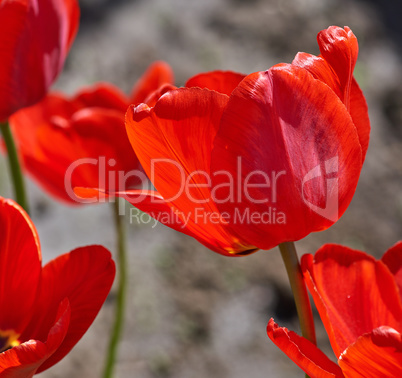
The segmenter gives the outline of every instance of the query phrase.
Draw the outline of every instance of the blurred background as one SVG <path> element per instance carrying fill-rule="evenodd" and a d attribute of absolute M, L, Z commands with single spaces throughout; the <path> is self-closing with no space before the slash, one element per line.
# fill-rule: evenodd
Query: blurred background
<path fill-rule="evenodd" d="M 327 231 L 311 235 L 297 243 L 299 254 L 314 253 L 323 243 L 333 242 L 364 250 L 377 257 L 402 237 L 402 67 L 401 62 L 402 32 L 400 18 L 402 3 L 398 0 L 377 1 L 337 0 L 125 0 L 80 0 L 82 12 L 80 28 L 63 73 L 54 87 L 71 95 L 82 87 L 100 81 L 111 82 L 127 92 L 153 60 L 165 60 L 174 69 L 177 85 L 183 85 L 187 78 L 199 72 L 217 69 L 232 70 L 247 73 L 267 69 L 278 62 L 290 62 L 298 51 L 318 54 L 316 34 L 330 25 L 349 26 L 358 38 L 360 49 L 355 75 L 367 98 L 372 128 L 370 145 L 356 194 L 348 210 L 339 222 Z M 129 240 L 129 283 L 126 319 L 115 372 L 117 378 L 135 377 L 144 378 L 231 378 L 302 377 L 303 373 L 268 339 L 265 330 L 271 316 L 278 324 L 300 332 L 286 274 L 277 248 L 241 258 L 227 258 L 211 252 L 194 240 L 159 224 L 153 230 L 152 223 L 131 222 L 127 212 L 126 223 Z M 90 244 L 103 244 L 115 253 L 113 217 L 110 203 L 73 208 L 56 203 L 29 180 L 29 197 L 34 221 L 39 233 L 45 262 L 78 246 Z M 115 289 L 113 289 L 91 329 L 64 360 L 40 376 L 44 378 L 100 377 L 114 309 Z M 0 158 L 0 194 L 12 196 L 4 157 Z M 334 359 L 317 317 L 319 345 Z"/>

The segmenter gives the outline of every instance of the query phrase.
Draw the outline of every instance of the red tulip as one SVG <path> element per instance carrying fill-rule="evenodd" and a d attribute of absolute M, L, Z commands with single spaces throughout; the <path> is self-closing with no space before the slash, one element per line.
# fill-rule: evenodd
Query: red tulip
<path fill-rule="evenodd" d="M 280 348 L 309 375 L 313 377 L 398 377 L 402 374 L 402 243 L 401 241 L 387 251 L 379 262 L 364 252 L 357 251 L 338 245 L 325 245 L 314 255 L 306 255 L 302 257 L 302 270 L 306 281 L 329 337 L 333 351 L 338 359 L 338 365 L 331 361 L 313 344 L 293 332 L 277 326 L 271 318 L 267 328 L 269 337 Z"/>
<path fill-rule="evenodd" d="M 52 366 L 64 357 L 84 334 L 95 318 L 109 292 L 114 279 L 115 267 L 109 251 L 102 247 L 94 245 L 78 248 L 51 261 L 42 268 L 39 240 L 35 227 L 25 212 L 13 201 L 0 198 L 0 284 L 0 368 L 0 377 L 30 377 Z"/>
<path fill-rule="evenodd" d="M 210 189 L 204 186 L 205 175 L 198 177 L 190 172 L 205 171 L 208 175 L 212 145 L 218 126 L 222 110 L 229 96 L 217 92 L 229 93 L 245 76 L 231 72 L 218 71 L 199 75 L 188 81 L 187 85 L 209 88 L 203 90 L 199 88 L 174 89 L 170 86 L 162 88 L 152 96 L 152 102 L 156 104 L 154 109 L 145 104 L 130 108 L 126 116 L 126 126 L 129 138 L 135 151 L 138 146 L 139 157 L 144 163 L 143 168 L 159 192 L 136 190 L 112 193 L 101 191 L 101 195 L 117 195 L 125 198 L 141 210 L 147 212 L 163 223 L 175 229 L 192 236 L 214 251 L 227 255 L 247 251 L 255 246 L 242 246 L 240 240 L 233 242 L 234 237 L 227 232 L 227 226 L 223 224 L 217 209 L 211 198 Z M 179 112 L 172 122 L 156 124 L 152 120 L 151 112 L 160 108 L 168 118 L 176 94 L 182 94 L 194 103 L 186 105 L 185 101 L 179 107 Z M 214 218 L 211 222 L 208 218 L 197 221 L 194 217 L 197 206 L 204 206 L 193 202 L 193 195 L 209 200 L 205 206 Z M 76 188 L 75 192 L 81 197 L 88 198 L 99 195 L 98 191 L 85 188 Z M 180 193 L 183 177 L 192 187 L 188 196 L 186 192 Z M 197 146 L 199 151 L 193 147 L 195 141 L 204 142 Z M 176 200 L 168 202 L 164 200 L 178 195 Z M 155 172 L 151 173 L 153 162 L 158 161 L 154 166 Z M 170 159 L 166 163 L 157 159 Z M 139 122 L 137 131 L 137 113 Z M 198 216 L 204 217 L 203 211 Z"/>
<path fill-rule="evenodd" d="M 295 241 L 314 231 L 324 230 L 337 221 L 347 208 L 355 191 L 367 148 L 370 129 L 365 98 L 352 76 L 357 54 L 357 40 L 349 28 L 330 27 L 319 34 L 320 57 L 299 53 L 292 64 L 280 64 L 264 72 L 259 72 L 246 76 L 228 72 L 215 72 L 198 75 L 187 82 L 187 88 L 159 92 L 159 99 L 153 99 L 152 106 L 143 104 L 131 107 L 126 115 L 126 127 L 130 141 L 144 169 L 157 191 L 134 191 L 118 193 L 137 207 L 169 226 L 192 236 L 216 252 L 228 255 L 248 254 L 260 248 L 269 249 L 285 241 Z M 87 197 L 92 193 L 81 189 L 76 192 Z"/>
<path fill-rule="evenodd" d="M 79 20 L 79 8 L 77 0 L 0 0 L 0 54 L 1 58 L 0 73 L 0 121 L 4 121 L 17 110 L 31 105 L 39 101 L 46 93 L 48 89 L 63 68 L 64 62 L 77 32 Z"/>
<path fill-rule="evenodd" d="M 243 183 L 240 187 L 235 185 L 228 187 L 225 175 L 215 175 L 212 179 L 213 188 L 221 187 L 216 192 L 218 199 L 234 198 L 236 203 L 224 200 L 218 207 L 221 212 L 227 212 L 233 220 L 237 214 L 271 214 L 270 218 L 246 224 L 242 222 L 232 222 L 230 226 L 232 234 L 241 236 L 247 242 L 263 249 L 269 249 L 283 242 L 299 240 L 310 233 L 328 228 L 344 213 L 354 194 L 368 145 L 369 125 L 366 102 L 352 75 L 357 56 L 357 40 L 349 28 L 330 27 L 318 34 L 318 43 L 323 56 L 302 60 L 308 54 L 298 54 L 292 65 L 284 64 L 278 65 L 265 72 L 254 73 L 245 78 L 233 92 L 223 113 L 212 153 L 211 172 L 231 172 L 234 182 Z"/>
<path fill-rule="evenodd" d="M 127 97 L 112 85 L 103 83 L 81 91 L 71 99 L 57 93 L 50 94 L 41 102 L 29 108 L 23 109 L 11 117 L 10 121 L 26 169 L 43 188 L 58 199 L 70 204 L 82 203 L 73 193 L 73 186 L 100 187 L 109 190 L 120 190 L 136 186 L 145 178 L 128 140 L 124 124 L 124 114 L 132 101 L 142 101 L 162 84 L 173 80 L 170 67 L 166 63 L 156 62 L 148 70 L 136 85 L 131 98 Z"/>

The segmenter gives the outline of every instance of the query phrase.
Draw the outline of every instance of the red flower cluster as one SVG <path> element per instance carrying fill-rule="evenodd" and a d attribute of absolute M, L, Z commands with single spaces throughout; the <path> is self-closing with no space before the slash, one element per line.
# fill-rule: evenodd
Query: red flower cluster
<path fill-rule="evenodd" d="M 24 210 L 12 201 L 0 198 L 0 377 L 30 377 L 52 366 L 65 356 L 81 338 L 95 318 L 110 291 L 115 275 L 115 266 L 109 251 L 103 247 L 95 245 L 80 248 L 58 257 L 42 267 L 39 239 L 35 227 Z M 76 0 L 0 0 L 0 106 L 0 123 L 6 120 L 17 110 L 34 104 L 43 97 L 61 70 L 78 28 L 79 8 Z M 49 150 L 75 147 L 57 145 L 61 135 L 54 130 L 46 135 L 48 145 Z M 39 145 L 32 138 L 28 141 L 42 161 L 53 157 L 45 151 L 39 151 Z M 36 132 L 27 128 L 24 137 L 31 138 Z M 45 103 L 59 103 L 63 100 L 56 96 Z M 53 122 L 63 128 L 63 119 L 60 117 Z M 64 113 L 79 107 L 78 100 Z M 39 114 L 32 112 L 33 122 L 38 121 Z M 52 175 L 50 167 L 46 166 L 45 171 Z M 91 97 L 82 95 L 81 101 Z M 39 139 L 44 138 L 41 130 Z M 47 106 L 44 112 L 51 111 Z M 93 120 L 94 126 L 98 120 Z"/>
<path fill-rule="evenodd" d="M 70 99 L 59 93 L 50 93 L 39 103 L 29 108 L 22 109 L 9 119 L 18 142 L 18 148 L 26 169 L 39 184 L 49 193 L 58 199 L 72 205 L 84 203 L 75 197 L 73 190 L 74 186 L 100 187 L 106 190 L 122 190 L 135 187 L 142 182 L 144 176 L 127 137 L 124 125 L 124 115 L 129 105 L 146 101 L 148 96 L 162 85 L 172 83 L 173 75 L 169 66 L 163 62 L 154 62 L 134 86 L 130 98 L 110 84 L 101 83 L 81 91 Z"/>
<path fill-rule="evenodd" d="M 79 8 L 76 0 L 0 0 L 0 23 L 1 27 L 0 40 L 0 54 L 1 58 L 0 71 L 0 121 L 4 121 L 16 111 L 24 107 L 32 105 L 43 97 L 63 67 L 68 52 L 78 29 L 79 13 Z"/>
<path fill-rule="evenodd" d="M 109 292 L 115 276 L 115 267 L 109 251 L 102 247 L 94 245 L 80 248 L 56 258 L 42 268 L 39 240 L 35 227 L 25 212 L 14 202 L 0 197 L 0 365 L 0 377 L 29 377 L 52 366 L 66 355 L 84 334 L 95 318 Z"/>
<path fill-rule="evenodd" d="M 223 70 L 196 75 L 182 88 L 174 88 L 171 68 L 162 62 L 155 62 L 134 87 L 129 98 L 110 84 L 101 83 L 68 98 L 58 93 L 49 94 L 39 103 L 62 68 L 78 27 L 79 9 L 76 0 L 0 0 L 0 26 L 8 32 L 0 34 L 0 122 L 10 118 L 25 168 L 50 194 L 67 203 L 79 203 L 73 192 L 84 198 L 120 196 L 161 222 L 193 237 L 214 251 L 229 256 L 247 255 L 259 249 L 269 249 L 283 242 L 299 240 L 312 232 L 327 229 L 341 217 L 353 197 L 368 147 L 370 127 L 365 99 L 353 76 L 358 50 L 357 39 L 349 28 L 330 27 L 318 34 L 319 56 L 299 52 L 291 64 L 279 64 L 266 71 L 244 75 Z M 55 364 L 69 352 L 90 326 L 110 290 L 116 269 L 109 251 L 100 246 L 83 247 L 61 256 L 42 267 L 38 235 L 28 215 L 14 202 L 0 198 L 0 377 L 31 377 Z M 316 377 L 401 376 L 402 370 L 402 242 L 392 247 L 379 262 L 364 253 L 335 245 L 325 245 L 313 256 L 304 256 L 302 262 L 303 274 L 328 333 L 338 364 L 331 361 L 312 343 L 270 320 L 267 330 L 269 337 L 308 374 Z M 142 180 L 140 163 L 156 190 L 133 190 Z"/>
<path fill-rule="evenodd" d="M 271 318 L 267 328 L 269 338 L 311 377 L 398 377 L 402 375 L 402 244 L 401 241 L 388 250 L 379 261 L 363 252 L 354 250 L 338 245 L 325 245 L 314 255 L 305 255 L 302 259 L 302 270 L 307 284 L 329 337 L 333 351 L 338 360 L 338 365 L 331 361 L 313 344 L 293 332 L 277 326 Z"/>
<path fill-rule="evenodd" d="M 116 193 L 164 224 L 192 236 L 211 249 L 225 255 L 245 255 L 260 249 L 270 249 L 282 242 L 299 240 L 312 232 L 326 229 L 339 219 L 348 206 L 354 194 L 368 145 L 370 127 L 365 99 L 353 76 L 358 50 L 357 40 L 349 28 L 330 27 L 317 35 L 321 56 L 299 53 L 291 64 L 279 64 L 264 72 L 253 73 L 247 76 L 229 72 L 215 72 L 198 75 L 188 81 L 185 88 L 161 90 L 153 106 L 142 104 L 130 107 L 126 116 L 126 127 L 132 147 L 157 191 L 129 191 Z M 94 191 L 77 189 L 79 196 L 90 197 Z M 334 185 L 328 185 L 330 174 L 335 174 Z"/>

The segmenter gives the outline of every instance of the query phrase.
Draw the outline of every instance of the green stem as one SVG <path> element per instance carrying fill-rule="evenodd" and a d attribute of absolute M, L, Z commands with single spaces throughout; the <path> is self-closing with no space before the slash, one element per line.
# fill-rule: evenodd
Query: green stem
<path fill-rule="evenodd" d="M 7 149 L 8 155 L 9 166 L 14 188 L 16 202 L 29 214 L 29 210 L 26 193 L 24 179 L 22 174 L 21 167 L 18 156 L 17 151 L 9 124 L 7 121 L 0 123 L 0 129 Z"/>
<path fill-rule="evenodd" d="M 115 223 L 117 238 L 117 247 L 118 255 L 117 262 L 119 279 L 117 293 L 117 298 L 115 310 L 115 322 L 113 327 L 108 349 L 107 357 L 103 377 L 105 378 L 109 378 L 113 377 L 113 369 L 115 364 L 117 351 L 122 329 L 124 322 L 125 297 L 127 282 L 127 269 L 125 235 L 123 217 L 119 215 L 119 199 L 116 197 L 114 204 L 114 211 Z"/>
<path fill-rule="evenodd" d="M 304 281 L 295 246 L 293 242 L 285 242 L 278 245 L 285 265 L 290 283 L 294 298 L 299 319 L 302 336 L 309 340 L 314 344 L 316 344 L 316 340 L 314 322 L 312 311 L 308 294 Z"/>

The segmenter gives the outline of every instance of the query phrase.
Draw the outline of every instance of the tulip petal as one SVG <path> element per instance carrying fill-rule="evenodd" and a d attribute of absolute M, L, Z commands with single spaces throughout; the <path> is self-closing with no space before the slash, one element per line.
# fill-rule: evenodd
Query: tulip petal
<path fill-rule="evenodd" d="M 343 95 L 343 101 L 348 109 L 350 109 L 350 90 L 353 72 L 357 60 L 358 52 L 358 44 L 357 39 L 349 27 L 341 28 L 336 26 L 332 26 L 318 33 L 317 38 L 320 50 L 323 57 L 331 66 L 339 78 L 341 92 Z"/>
<path fill-rule="evenodd" d="M 77 156 L 77 158 L 84 158 L 87 156 L 97 159 L 97 163 L 92 170 L 96 179 L 91 181 L 84 176 L 89 174 L 87 166 L 86 170 L 78 168 L 75 172 L 82 177 L 71 182 L 72 186 L 78 185 L 96 187 L 100 186 L 107 190 L 122 190 L 136 186 L 146 179 L 145 174 L 140 170 L 134 168 L 139 168 L 138 160 L 129 142 L 124 125 L 124 118 L 123 114 L 112 109 L 94 108 L 88 108 L 82 110 L 74 115 L 72 119 L 72 127 L 76 133 L 77 138 L 86 155 L 82 156 Z"/>
<path fill-rule="evenodd" d="M 358 337 L 382 325 L 387 325 L 397 329 L 402 329 L 402 305 L 396 284 L 392 275 L 383 263 L 362 252 L 338 245 L 332 245 L 328 244 L 319 249 L 314 256 L 306 255 L 302 257 L 301 265 L 306 283 L 313 298 L 329 337 L 333 349 L 337 357 L 351 344 L 355 342 Z"/>
<path fill-rule="evenodd" d="M 33 178 L 49 193 L 65 202 L 73 205 L 78 203 L 68 195 L 64 183 L 64 178 L 67 168 L 78 158 L 87 156 L 71 129 L 70 117 L 78 110 L 76 105 L 59 94 L 47 95 L 38 105 L 23 109 L 13 115 L 9 120 L 18 143 L 19 150 L 25 167 Z"/>
<path fill-rule="evenodd" d="M 106 83 L 98 83 L 97 85 L 83 89 L 72 99 L 72 102 L 77 105 L 78 108 L 99 107 L 100 108 L 120 110 L 122 112 L 126 112 L 129 101 L 126 95 L 116 87 L 110 84 Z"/>
<path fill-rule="evenodd" d="M 310 376 L 315 378 L 338 377 L 343 377 L 342 370 L 319 349 L 307 339 L 299 336 L 294 332 L 283 327 L 279 327 L 271 317 L 267 327 L 267 332 L 270 339 L 294 362 L 306 373 Z"/>
<path fill-rule="evenodd" d="M 305 53 L 298 53 L 291 64 L 308 70 L 313 76 L 315 78 L 325 83 L 333 90 L 349 109 L 350 114 L 356 127 L 362 149 L 363 163 L 369 145 L 370 123 L 368 115 L 368 109 L 366 101 L 362 92 L 353 76 L 350 82 L 350 90 L 349 103 L 345 103 L 344 90 L 341 86 L 340 79 L 327 61 L 323 57 L 319 56 L 319 57 Z"/>
<path fill-rule="evenodd" d="M 64 0 L 63 2 L 66 10 L 64 15 L 67 15 L 68 22 L 69 28 L 68 26 L 67 41 L 66 47 L 67 53 L 71 47 L 75 37 L 78 31 L 80 14 L 80 9 L 78 5 L 76 0 Z"/>
<path fill-rule="evenodd" d="M 3 1 L 0 5 L 0 25 L 8 32 L 0 34 L 0 54 L 2 61 L 0 68 L 0 121 L 5 119 L 19 109 L 33 104 L 42 98 L 62 68 L 68 51 L 78 28 L 79 8 L 76 0 L 45 0 L 38 2 L 22 0 L 20 1 Z"/>
<path fill-rule="evenodd" d="M 230 96 L 232 92 L 245 77 L 246 75 L 230 71 L 211 71 L 213 72 L 201 73 L 194 76 L 187 81 L 185 85 L 187 87 L 195 87 L 204 88 L 216 91 L 223 94 Z"/>
<path fill-rule="evenodd" d="M 374 330 L 370 333 L 360 336 L 355 343 L 349 346 L 341 355 L 338 362 L 346 377 L 359 377 L 363 378 L 370 377 L 398 377 L 402 376 L 402 335 L 398 332 L 391 328 L 386 326 L 382 326 Z"/>
<path fill-rule="evenodd" d="M 213 140 L 216 134 L 222 112 L 228 98 L 215 92 L 193 88 L 189 89 L 181 88 L 164 94 L 153 108 L 141 105 L 135 108 L 131 107 L 126 116 L 126 126 L 129 139 L 145 171 L 155 187 L 165 200 L 172 199 L 177 207 L 181 209 L 191 208 L 195 206 L 187 196 L 180 196 L 180 192 L 185 190 L 185 180 L 194 172 L 204 172 L 208 175 Z M 194 184 L 200 181 L 196 200 L 208 200 L 211 192 L 205 183 L 206 179 L 200 175 L 189 177 Z M 192 141 L 200 141 L 199 145 L 195 149 Z M 181 206 L 179 202 L 184 202 Z"/>
<path fill-rule="evenodd" d="M 356 127 L 362 149 L 362 162 L 364 162 L 367 151 L 369 144 L 370 131 L 371 129 L 370 122 L 368 114 L 368 107 L 364 96 L 355 78 L 352 78 L 350 97 L 350 113 L 353 121 Z"/>
<path fill-rule="evenodd" d="M 84 334 L 92 323 L 104 302 L 109 292 L 114 279 L 115 267 L 109 251 L 100 246 L 93 245 L 79 248 L 69 253 L 62 255 L 48 263 L 43 269 L 41 290 L 38 296 L 34 313 L 31 313 L 31 322 L 24 332 L 22 338 L 31 338 L 39 340 L 44 340 L 55 318 L 58 305 L 64 298 L 68 298 L 71 309 L 71 319 L 67 334 L 61 345 L 54 354 L 42 364 L 38 371 L 42 371 L 53 365 L 66 355 Z"/>
<path fill-rule="evenodd" d="M 11 126 L 18 142 L 20 152 L 24 155 L 28 153 L 38 160 L 42 161 L 46 159 L 46 155 L 42 151 L 42 147 L 37 145 L 36 138 L 37 131 L 42 127 L 52 125 L 55 130 L 64 129 L 69 127 L 68 120 L 79 108 L 75 103 L 68 100 L 62 95 L 58 93 L 53 93 L 45 97 L 41 102 L 34 106 L 29 107 L 15 113 L 10 119 Z M 52 133 L 53 129 L 49 126 L 49 131 L 50 135 L 48 140 L 53 138 Z"/>
<path fill-rule="evenodd" d="M 337 96 L 326 85 L 312 77 L 306 70 L 290 65 L 278 65 L 265 72 L 254 73 L 246 77 L 232 94 L 223 115 L 220 127 L 215 139 L 211 162 L 212 186 L 220 203 L 219 210 L 231 214 L 232 218 L 237 214 L 267 214 L 266 218 L 259 219 L 255 222 L 246 217 L 247 227 L 241 222 L 231 223 L 232 232 L 262 249 L 270 249 L 282 242 L 298 240 L 310 233 L 328 228 L 344 213 L 354 194 L 361 168 L 361 149 L 355 127 L 348 112 Z M 223 171 L 230 173 L 238 185 L 227 187 L 223 186 L 227 178 L 216 174 Z M 235 201 L 223 201 L 230 197 Z M 214 190 L 221 185 L 222 189 Z"/>
<path fill-rule="evenodd" d="M 226 221 L 221 218 L 211 195 L 209 170 L 212 145 L 219 123 L 222 112 L 229 98 L 214 91 L 196 88 L 180 88 L 166 93 L 159 99 L 154 108 L 150 108 L 144 104 L 130 108 L 126 115 L 126 126 L 128 136 L 142 166 L 158 192 L 174 211 L 187 219 L 186 225 L 197 237 L 204 244 L 208 245 L 212 244 L 224 254 L 235 253 L 253 248 L 243 244 L 241 240 L 230 235 L 226 231 Z M 215 222 L 210 219 L 211 215 L 215 217 Z"/>
<path fill-rule="evenodd" d="M 10 330 L 19 335 L 30 318 L 33 305 L 35 300 L 40 279 L 41 267 L 41 256 L 39 240 L 35 227 L 23 209 L 13 201 L 0 198 L 0 310 L 0 330 L 5 331 Z"/>
<path fill-rule="evenodd" d="M 46 342 L 31 339 L 0 354 L 0 377 L 15 378 L 29 378 L 36 374 L 40 366 L 57 350 L 64 339 L 68 329 L 70 318 L 70 308 L 68 300 L 64 299 L 59 305 L 55 322 L 50 329 Z"/>
<path fill-rule="evenodd" d="M 317 56 L 302 52 L 298 52 L 291 64 L 307 70 L 313 75 L 313 77 L 321 81 L 329 86 L 337 95 L 343 101 L 343 93 L 340 86 L 340 80 L 331 66 L 322 56 Z"/>
<path fill-rule="evenodd" d="M 381 260 L 382 260 L 394 276 L 395 281 L 398 286 L 400 294 L 402 298 L 402 242 L 400 241 L 386 251 Z"/>
<path fill-rule="evenodd" d="M 19 2 L 2 2 L 0 5 L 0 23 L 8 33 L 2 33 L 0 41 L 0 54 L 2 57 L 2 63 L 0 66 L 0 121 L 4 121 L 14 112 L 25 105 L 30 105 L 30 99 L 26 98 L 24 102 L 20 100 L 23 95 L 23 85 L 16 86 L 12 77 L 13 68 L 15 64 L 15 44 L 17 43 L 19 36 L 22 36 L 26 27 L 26 22 L 29 11 L 29 0 Z M 45 93 L 33 94 L 36 101 Z M 7 34 L 11 37 L 7 39 L 4 38 Z"/>
<path fill-rule="evenodd" d="M 11 118 L 12 128 L 18 140 L 20 152 L 27 170 L 44 189 L 60 200 L 71 205 L 75 205 L 79 203 L 73 192 L 73 186 L 103 187 L 104 189 L 115 190 L 130 188 L 139 184 L 145 177 L 144 173 L 133 169 L 138 167 L 138 162 L 127 137 L 124 125 L 124 113 L 116 109 L 106 108 L 106 99 L 100 98 L 106 93 L 112 92 L 97 89 L 90 92 L 84 92 L 77 96 L 78 100 L 68 100 L 57 94 L 48 95 L 43 101 L 36 105 L 18 112 Z M 103 102 L 104 108 L 97 107 L 80 109 L 84 102 Z M 115 97 L 111 96 L 111 107 Z"/>
<path fill-rule="evenodd" d="M 74 191 L 77 196 L 85 200 L 96 201 L 103 201 L 111 197 L 118 197 L 123 198 L 141 211 L 147 214 L 159 222 L 177 231 L 185 234 L 194 238 L 211 250 L 227 256 L 233 256 L 232 247 L 228 247 L 224 244 L 222 245 L 216 240 L 203 234 L 201 234 L 197 222 L 188 215 L 180 212 L 163 199 L 163 198 L 158 192 L 150 190 L 133 190 L 118 192 L 106 192 L 100 189 L 76 187 Z M 130 217 L 131 221 L 141 222 L 141 214 L 130 213 Z M 257 250 L 250 249 L 245 251 L 238 251 L 239 255 L 251 254 Z"/>
<path fill-rule="evenodd" d="M 136 83 L 132 89 L 131 96 L 131 104 L 136 105 L 145 102 L 145 100 L 152 92 L 156 91 L 160 87 L 165 84 L 174 84 L 174 77 L 173 72 L 170 66 L 166 63 L 162 61 L 157 61 L 150 65 L 146 71 Z"/>
<path fill-rule="evenodd" d="M 320 32 L 317 37 L 321 53 L 323 57 L 337 75 L 339 82 L 339 90 L 342 94 L 341 99 L 349 111 L 357 129 L 362 149 L 362 157 L 364 162 L 369 142 L 370 124 L 368 116 L 368 110 L 366 102 L 362 92 L 353 76 L 353 72 L 356 62 L 358 54 L 358 43 L 355 36 L 349 27 L 341 28 L 332 26 L 327 29 Z"/>
<path fill-rule="evenodd" d="M 150 94 L 149 95 L 144 101 L 144 103 L 148 105 L 150 107 L 154 107 L 159 98 L 166 93 L 177 88 L 176 86 L 169 84 L 164 84 Z"/>

